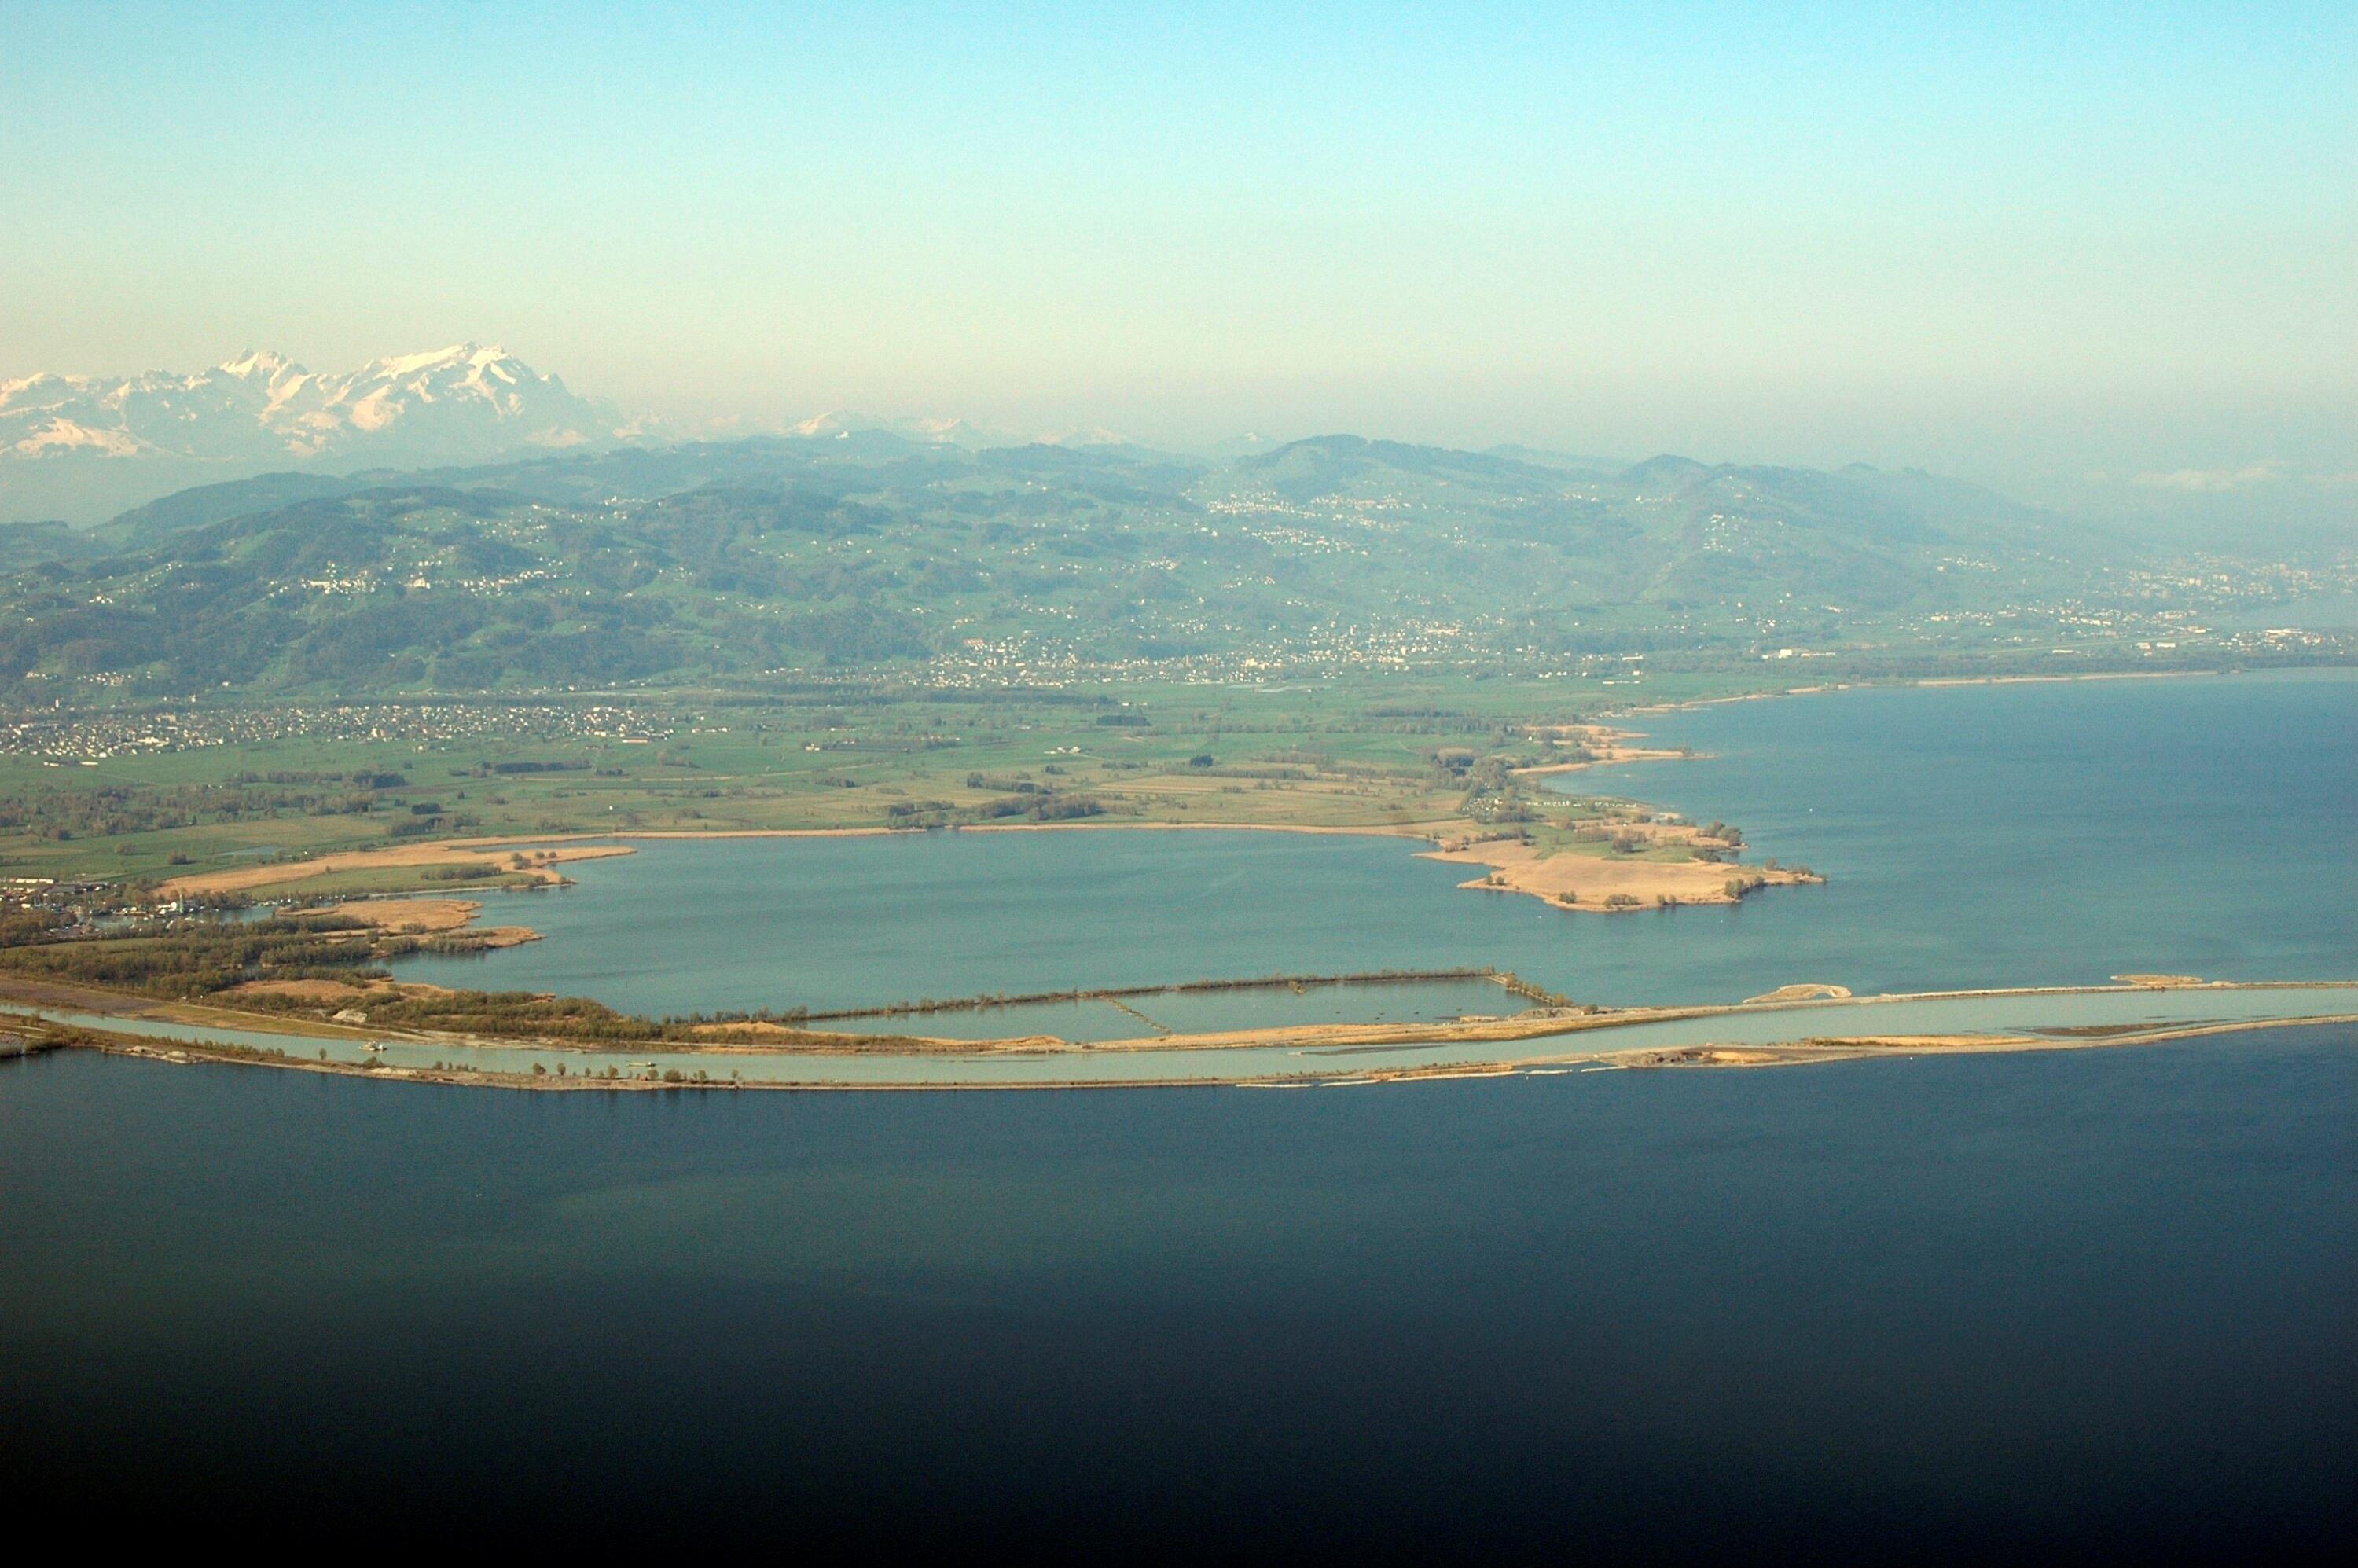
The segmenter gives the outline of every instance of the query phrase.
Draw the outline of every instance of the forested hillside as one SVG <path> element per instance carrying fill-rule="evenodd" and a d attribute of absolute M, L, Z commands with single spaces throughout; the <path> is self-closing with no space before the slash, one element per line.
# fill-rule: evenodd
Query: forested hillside
<path fill-rule="evenodd" d="M 1663 458 L 1619 472 L 1339 437 L 1303 441 L 1224 467 L 1131 447 L 958 449 L 869 433 L 633 449 L 406 474 L 277 475 L 180 492 L 86 534 L 28 526 L 0 534 L 6 633 L 0 634 L 0 682 L 107 676 L 153 690 L 533 687 L 933 660 L 1112 663 L 1352 650 L 1379 660 L 1407 647 L 1550 654 L 1685 646 L 1739 651 L 1869 617 L 1927 616 L 2073 590 L 2122 554 L 2109 540 L 1974 488 L 1912 473 L 1728 468 Z"/>

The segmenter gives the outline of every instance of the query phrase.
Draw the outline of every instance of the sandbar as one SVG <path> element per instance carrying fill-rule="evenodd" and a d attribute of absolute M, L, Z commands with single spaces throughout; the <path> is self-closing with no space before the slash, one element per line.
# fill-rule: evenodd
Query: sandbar
<path fill-rule="evenodd" d="M 1512 838 L 1490 838 L 1458 843 L 1424 852 L 1421 858 L 1487 868 L 1486 875 L 1458 884 L 1468 890 L 1529 895 L 1579 913 L 1611 914 L 1694 904 L 1733 904 L 1762 887 L 1818 883 L 1824 879 L 1805 871 L 1700 860 L 1664 860 L 1614 854 L 1585 854 Z M 1669 836 L 1682 830 L 1657 825 L 1633 829 L 1660 842 L 1676 841 Z"/>
<path fill-rule="evenodd" d="M 332 851 L 308 859 L 265 861 L 223 870 L 184 874 L 165 881 L 159 891 L 175 898 L 254 891 L 347 872 L 449 866 L 481 869 L 489 875 L 521 876 L 543 885 L 556 885 L 567 880 L 552 868 L 557 863 L 606 858 L 633 852 L 623 845 L 569 844 L 538 852 L 516 865 L 514 856 L 493 854 L 487 846 L 543 840 L 517 839 L 470 840 L 447 839 L 363 850 Z"/>

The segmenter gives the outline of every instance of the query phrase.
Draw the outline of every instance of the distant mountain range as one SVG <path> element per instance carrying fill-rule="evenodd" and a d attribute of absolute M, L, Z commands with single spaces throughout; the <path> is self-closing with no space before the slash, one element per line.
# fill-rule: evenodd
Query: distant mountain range
<path fill-rule="evenodd" d="M 251 351 L 193 374 L 159 371 L 118 376 L 42 373 L 0 384 L 0 524 L 50 522 L 85 529 L 185 492 L 269 475 L 286 500 L 323 492 L 303 480 L 369 478 L 506 462 L 566 452 L 719 450 L 736 438 L 802 440 L 869 455 L 895 441 L 910 450 L 973 453 L 1042 446 L 1069 450 L 1142 450 L 1120 433 L 1091 426 L 1025 431 L 955 417 L 881 416 L 838 409 L 779 427 L 756 420 L 715 421 L 702 438 L 579 395 L 498 346 L 469 343 L 378 359 L 350 372 L 317 373 L 274 351 Z M 2084 521 L 2108 521 L 2158 544 L 2185 547 L 2342 549 L 2349 534 L 2350 478 L 2263 463 L 2219 475 L 2200 470 L 2092 479 L 2063 507 Z M 1508 445 L 1433 457 L 1443 449 L 1374 441 L 1368 449 L 1398 457 L 1410 469 L 1496 460 L 1509 487 L 1544 492 L 1581 477 L 1615 481 L 1645 471 L 1683 486 L 1705 470 L 1682 458 L 1633 466 L 1629 457 Z M 1368 459 L 1345 450 L 1350 437 L 1290 441 L 1249 433 L 1195 449 L 1181 461 L 1265 476 L 1284 495 L 1324 494 L 1345 470 Z M 1855 467 L 1839 470 L 1893 506 L 1958 521 L 1974 514 L 2004 524 L 2028 511 L 1953 481 Z M 26 558 L 35 543 L 21 532 L 0 545 L 0 560 Z M 1717 485 L 1743 482 L 1725 476 L 1810 471 L 1721 466 Z M 1284 452 L 1284 472 L 1251 467 Z M 742 468 L 744 453 L 719 465 Z"/>
<path fill-rule="evenodd" d="M 855 435 L 889 434 L 920 445 L 957 447 L 969 451 L 1030 445 L 1076 447 L 1128 445 L 1128 438 L 1100 427 L 1085 427 L 1027 434 L 957 418 L 893 417 L 881 418 L 849 411 L 832 411 L 796 423 L 782 433 L 793 436 L 841 438 Z"/>
<path fill-rule="evenodd" d="M 1752 656 L 1838 640 L 1856 624 L 1906 636 L 2028 600 L 2083 591 L 2137 554 L 2126 540 L 1969 484 L 1913 470 L 1712 465 L 1669 454 L 1634 463 L 1516 447 L 1471 451 L 1336 435 L 1282 443 L 1246 438 L 1207 458 L 1153 450 L 1097 429 L 1032 440 L 969 424 L 826 414 L 780 433 L 686 442 L 633 426 L 497 348 L 464 344 L 320 375 L 274 354 L 248 353 L 201 373 L 107 379 L 43 375 L 0 384 L 0 695 L 56 696 L 86 680 L 152 692 L 513 688 L 948 660 L 1004 672 L 1205 661 L 1361 663 L 1440 656 L 1520 668 L 1536 659 Z"/>
<path fill-rule="evenodd" d="M 336 476 L 479 464 L 514 457 L 661 438 L 655 425 L 628 421 L 610 405 L 577 395 L 496 345 L 465 344 L 380 359 L 348 373 L 316 373 L 274 351 L 252 351 L 196 373 L 154 371 L 124 377 L 40 373 L 0 384 L 0 524 L 45 520 L 87 526 L 183 491 L 266 475 Z M 814 439 L 890 438 L 919 446 L 976 451 L 1046 443 L 1076 447 L 1122 445 L 1122 436 L 1090 427 L 1032 435 L 954 418 L 882 417 L 833 410 L 776 433 Z M 281 483 L 287 496 L 321 492 L 319 484 Z"/>
<path fill-rule="evenodd" d="M 50 517 L 86 524 L 190 485 L 288 469 L 329 472 L 483 461 L 515 452 L 594 446 L 614 439 L 622 422 L 611 407 L 571 393 L 557 377 L 542 374 L 500 348 L 469 342 L 425 352 L 382 358 L 348 373 L 318 373 L 275 352 L 251 351 L 194 374 L 155 371 L 122 378 L 45 373 L 0 384 L 0 522 Z"/>
<path fill-rule="evenodd" d="M 1458 658 L 1527 668 L 1533 660 L 1650 655 L 1736 659 L 1840 639 L 1853 624 L 1926 627 L 2030 599 L 2082 591 L 2134 554 L 2118 539 L 1972 486 L 1913 471 L 1712 466 L 1670 456 L 1602 473 L 1559 458 L 1465 451 L 1336 436 L 1297 441 L 1217 464 L 1130 445 L 984 446 L 819 421 L 805 433 L 652 446 L 613 443 L 409 471 L 279 472 L 187 489 L 91 528 L 0 526 L 0 695 L 57 696 L 89 679 L 152 692 L 513 688 L 946 660 L 1018 674 L 1131 661 Z"/>

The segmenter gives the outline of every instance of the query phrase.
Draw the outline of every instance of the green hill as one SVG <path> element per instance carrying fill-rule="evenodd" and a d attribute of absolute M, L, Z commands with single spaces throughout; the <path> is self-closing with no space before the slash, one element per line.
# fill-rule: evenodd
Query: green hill
<path fill-rule="evenodd" d="M 1737 650 L 1862 615 L 1930 614 L 2069 588 L 2122 552 L 2113 541 L 1975 488 L 1912 472 L 1715 467 L 1665 457 L 1609 475 L 1487 454 L 1329 436 L 1217 466 L 1134 447 L 955 449 L 871 431 L 831 438 L 759 438 L 337 480 L 284 474 L 181 492 L 84 535 L 19 530 L 1 588 L 0 681 L 105 676 L 156 690 L 540 687 L 928 660 L 1109 662 L 1290 654 L 1338 646 L 1527 654 L 1671 646 Z"/>

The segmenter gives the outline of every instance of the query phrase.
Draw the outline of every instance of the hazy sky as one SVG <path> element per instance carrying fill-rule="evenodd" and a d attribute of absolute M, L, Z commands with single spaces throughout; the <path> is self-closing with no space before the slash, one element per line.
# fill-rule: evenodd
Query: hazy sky
<path fill-rule="evenodd" d="M 196 366 L 263 344 L 321 367 L 469 338 L 499 341 L 580 389 L 680 419 L 796 417 L 828 407 L 957 415 L 1028 428 L 1098 424 L 1167 443 L 1336 429 L 1468 444 L 1517 440 L 1595 453 L 1920 463 L 2052 494 L 2094 472 L 2187 487 L 2351 471 L 2358 289 L 2358 6 L 1664 7 L 1195 8 L 764 7 L 734 15 L 485 5 L 118 7 L 0 0 L 0 374 Z"/>

